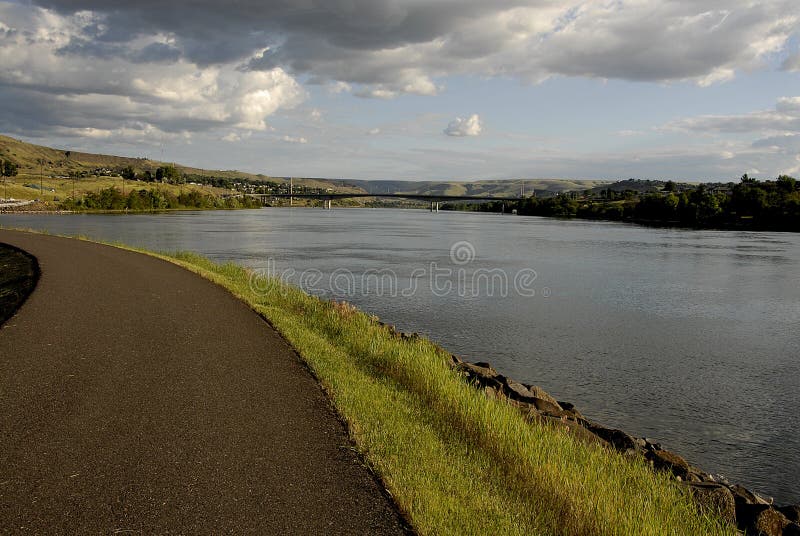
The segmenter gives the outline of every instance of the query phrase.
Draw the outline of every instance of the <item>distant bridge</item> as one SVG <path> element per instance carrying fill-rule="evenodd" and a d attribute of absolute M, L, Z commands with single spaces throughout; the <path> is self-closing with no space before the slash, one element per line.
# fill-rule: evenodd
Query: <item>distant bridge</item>
<path fill-rule="evenodd" d="M 383 194 L 379 193 L 298 193 L 277 193 L 275 194 L 245 194 L 251 197 L 260 198 L 261 202 L 266 205 L 270 199 L 284 199 L 288 198 L 309 199 L 318 199 L 323 200 L 325 208 L 330 209 L 332 200 L 336 199 L 359 198 L 369 198 L 373 197 L 386 198 L 398 198 L 425 201 L 430 202 L 430 207 L 431 211 L 438 211 L 439 203 L 449 201 L 486 201 L 519 202 L 525 198 L 519 197 L 493 197 L 462 195 L 440 195 L 418 194 L 388 193 Z"/>

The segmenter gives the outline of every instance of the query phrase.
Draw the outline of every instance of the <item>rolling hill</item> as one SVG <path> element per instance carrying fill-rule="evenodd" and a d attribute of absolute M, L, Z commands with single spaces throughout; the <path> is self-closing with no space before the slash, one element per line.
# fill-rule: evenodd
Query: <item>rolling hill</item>
<path fill-rule="evenodd" d="M 549 196 L 561 192 L 576 190 L 581 191 L 612 183 L 610 181 L 588 180 L 584 181 L 561 179 L 509 179 L 507 180 L 483 180 L 467 182 L 451 181 L 427 181 L 355 180 L 345 181 L 372 193 L 409 193 L 427 195 L 465 195 L 507 197 L 520 195 L 524 186 L 525 195 L 528 196 L 535 192 L 538 196 Z"/>
<path fill-rule="evenodd" d="M 174 165 L 180 173 L 187 175 L 283 183 L 288 182 L 289 178 L 249 173 L 233 170 L 213 170 L 162 162 L 145 158 L 137 158 L 80 152 L 53 148 L 28 143 L 11 137 L 0 135 L 0 158 L 13 159 L 19 166 L 20 177 L 35 177 L 64 178 L 75 172 L 83 172 L 89 175 L 115 173 L 128 166 L 139 172 L 149 171 L 153 174 L 158 167 Z M 294 183 L 312 188 L 329 189 L 344 193 L 399 193 L 435 195 L 515 196 L 521 194 L 523 182 L 526 195 L 550 196 L 560 192 L 577 190 L 581 191 L 611 184 L 612 181 L 589 180 L 583 181 L 563 179 L 527 179 L 460 181 L 425 181 L 361 180 L 295 177 Z"/>

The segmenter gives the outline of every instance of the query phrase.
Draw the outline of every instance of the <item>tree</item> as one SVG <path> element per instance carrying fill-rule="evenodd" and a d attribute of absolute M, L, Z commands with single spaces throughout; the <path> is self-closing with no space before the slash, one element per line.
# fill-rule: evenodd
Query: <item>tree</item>
<path fill-rule="evenodd" d="M 782 175 L 777 178 L 776 182 L 780 190 L 786 192 L 793 192 L 796 187 L 796 181 L 793 177 L 786 175 Z"/>
<path fill-rule="evenodd" d="M 120 175 L 121 175 L 123 179 L 130 180 L 134 180 L 136 177 L 136 173 L 134 169 L 130 166 L 127 166 L 121 170 Z"/>
<path fill-rule="evenodd" d="M 670 180 L 665 183 L 664 190 L 668 192 L 676 192 L 677 190 L 677 186 L 675 182 L 671 180 Z"/>
<path fill-rule="evenodd" d="M 10 160 L 0 160 L 0 174 L 3 178 L 4 192 L 4 198 L 7 198 L 7 185 L 6 178 L 9 177 L 16 176 L 18 172 L 18 165 Z"/>
<path fill-rule="evenodd" d="M 10 160 L 3 160 L 2 163 L 2 177 L 10 177 L 18 175 L 18 165 L 14 162 Z"/>
<path fill-rule="evenodd" d="M 156 180 L 159 181 L 171 183 L 176 184 L 184 182 L 184 178 L 182 174 L 177 170 L 175 166 L 169 165 L 157 168 L 156 173 Z"/>

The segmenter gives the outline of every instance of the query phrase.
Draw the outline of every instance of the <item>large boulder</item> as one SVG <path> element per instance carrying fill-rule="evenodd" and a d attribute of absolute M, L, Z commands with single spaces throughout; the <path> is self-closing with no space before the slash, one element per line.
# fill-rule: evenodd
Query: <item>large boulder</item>
<path fill-rule="evenodd" d="M 505 386 L 505 394 L 512 400 L 531 407 L 547 415 L 557 417 L 565 417 L 569 415 L 564 412 L 556 400 L 544 391 L 537 387 L 532 391 L 525 385 L 500 375 L 495 378 Z M 546 398 L 540 398 L 537 394 L 540 394 Z"/>
<path fill-rule="evenodd" d="M 783 536 L 783 532 L 790 524 L 789 520 L 781 513 L 771 506 L 763 504 L 737 504 L 736 509 L 737 522 L 739 529 L 744 530 L 746 535 L 769 536 Z"/>
<path fill-rule="evenodd" d="M 526 386 L 522 384 L 511 379 L 505 377 L 501 377 L 501 381 L 506 385 L 508 392 L 510 398 L 519 399 L 525 399 L 532 398 L 534 396 Z"/>
<path fill-rule="evenodd" d="M 560 409 L 563 409 L 560 403 L 546 391 L 540 387 L 535 385 L 526 385 L 526 386 L 532 397 L 542 400 L 544 400 L 557 407 Z"/>
<path fill-rule="evenodd" d="M 597 435 L 612 445 L 619 451 L 640 450 L 640 443 L 633 437 L 620 430 L 605 427 L 599 424 L 592 422 L 587 422 L 586 427 L 593 433 Z"/>
<path fill-rule="evenodd" d="M 721 484 L 706 482 L 699 482 L 697 483 L 686 483 L 687 487 L 699 509 L 704 512 L 715 514 L 732 525 L 736 525 L 736 504 L 732 492 L 725 486 Z"/>
<path fill-rule="evenodd" d="M 567 413 L 562 410 L 560 406 L 552 403 L 548 400 L 533 397 L 527 401 L 539 411 L 549 416 L 561 418 L 565 418 L 569 416 Z"/>
<path fill-rule="evenodd" d="M 573 418 L 576 420 L 585 420 L 584 416 L 578 411 L 574 404 L 568 402 L 562 401 L 556 401 L 561 406 L 563 410 L 569 414 L 571 418 Z M 528 388 L 532 389 L 533 385 Z"/>
<path fill-rule="evenodd" d="M 729 486 L 734 495 L 737 505 L 742 504 L 750 504 L 769 505 L 773 502 L 758 495 L 738 484 Z"/>
<path fill-rule="evenodd" d="M 665 450 L 657 450 L 651 450 L 646 452 L 645 456 L 653 465 L 657 470 L 666 470 L 679 477 L 685 480 L 691 470 L 691 468 L 686 460 L 680 456 L 672 452 Z"/>
<path fill-rule="evenodd" d="M 498 392 L 504 392 L 505 387 L 498 373 L 492 367 L 485 363 L 477 363 L 475 364 L 463 362 L 456 365 L 455 370 L 465 375 L 470 382 L 473 382 L 482 388 L 491 388 Z"/>

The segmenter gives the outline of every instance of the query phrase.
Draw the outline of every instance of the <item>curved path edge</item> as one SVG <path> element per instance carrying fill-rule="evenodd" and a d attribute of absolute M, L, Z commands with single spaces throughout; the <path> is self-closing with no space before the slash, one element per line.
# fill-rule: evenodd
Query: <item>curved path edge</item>
<path fill-rule="evenodd" d="M 0 239 L 37 257 L 41 271 L 38 285 L 23 306 L 0 330 L 0 532 L 113 533 L 251 533 L 402 534 L 408 530 L 390 499 L 353 449 L 346 431 L 321 388 L 291 347 L 257 314 L 223 288 L 179 266 L 154 257 L 90 242 L 0 229 Z"/>

